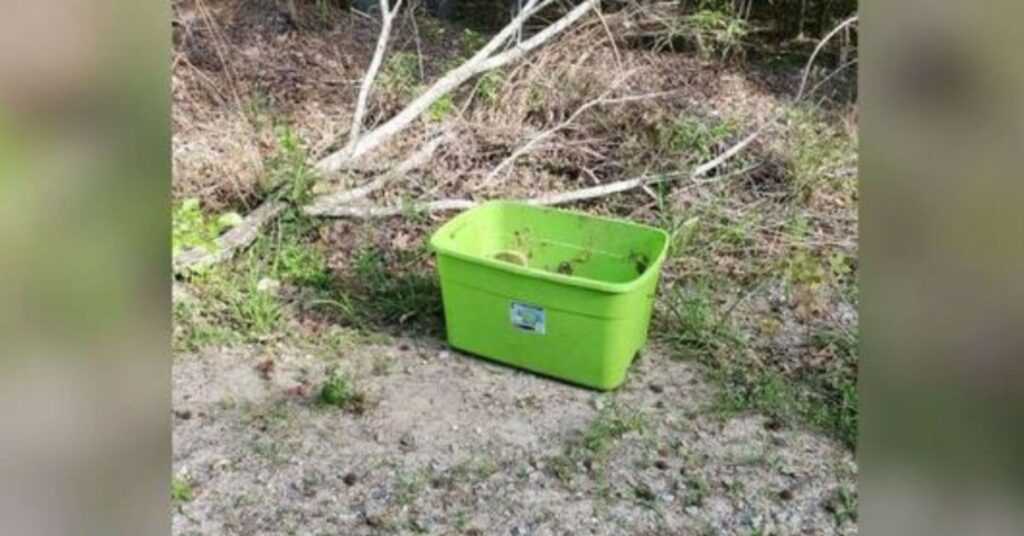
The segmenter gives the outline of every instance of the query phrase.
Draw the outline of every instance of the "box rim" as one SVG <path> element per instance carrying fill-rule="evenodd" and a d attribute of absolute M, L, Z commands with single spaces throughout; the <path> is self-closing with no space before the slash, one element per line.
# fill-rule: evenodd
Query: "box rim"
<path fill-rule="evenodd" d="M 668 250 L 670 237 L 666 230 L 626 220 L 589 214 L 581 211 L 549 207 L 544 207 L 528 203 L 504 200 L 490 200 L 462 212 L 445 223 L 433 233 L 428 244 L 436 253 L 509 273 L 531 277 L 569 286 L 591 289 L 611 293 L 627 293 L 645 284 L 650 277 L 657 277 Z M 663 242 L 655 260 L 651 262 L 646 271 L 630 281 L 615 283 L 561 274 L 499 261 L 483 257 L 468 255 L 441 244 L 443 234 L 474 212 L 490 207 L 502 205 L 526 207 L 579 215 L 620 225 L 631 226 L 661 235 Z"/>

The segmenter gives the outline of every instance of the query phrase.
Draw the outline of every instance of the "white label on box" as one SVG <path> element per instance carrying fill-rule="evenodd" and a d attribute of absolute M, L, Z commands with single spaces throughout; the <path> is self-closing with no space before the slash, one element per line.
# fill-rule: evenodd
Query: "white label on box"
<path fill-rule="evenodd" d="M 541 335 L 545 334 L 545 324 L 546 317 L 544 309 L 536 306 L 515 302 L 511 302 L 510 307 L 510 319 L 512 324 L 521 330 Z"/>

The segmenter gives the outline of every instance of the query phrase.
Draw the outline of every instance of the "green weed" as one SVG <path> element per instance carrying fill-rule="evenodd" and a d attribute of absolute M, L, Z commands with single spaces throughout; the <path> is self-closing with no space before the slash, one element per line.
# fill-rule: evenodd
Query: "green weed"
<path fill-rule="evenodd" d="M 856 493 L 849 490 L 845 487 L 839 487 L 826 501 L 825 508 L 832 514 L 834 522 L 839 527 L 848 521 L 856 522 L 858 518 L 858 503 Z"/>
<path fill-rule="evenodd" d="M 619 439 L 631 432 L 643 432 L 646 428 L 646 420 L 640 412 L 626 409 L 612 399 L 600 409 L 598 414 L 587 426 L 579 436 L 567 442 L 561 453 L 547 459 L 547 468 L 561 481 L 568 486 L 575 478 L 581 463 L 594 471 L 600 483 L 604 478 L 602 466 L 611 449 Z"/>
<path fill-rule="evenodd" d="M 386 60 L 380 71 L 379 78 L 380 87 L 386 91 L 395 94 L 401 99 L 409 99 L 419 91 L 420 80 L 419 71 L 419 59 L 416 54 L 408 52 L 397 52 Z"/>
<path fill-rule="evenodd" d="M 272 273 L 278 278 L 298 285 L 324 289 L 330 285 L 331 278 L 326 259 L 320 251 L 311 245 L 292 239 L 283 241 L 275 255 L 272 266 Z"/>
<path fill-rule="evenodd" d="M 321 403 L 356 413 L 362 413 L 366 410 L 367 400 L 363 393 L 357 390 L 351 377 L 343 371 L 335 367 L 329 371 L 321 387 L 319 398 Z"/>
<path fill-rule="evenodd" d="M 855 378 L 809 380 L 797 382 L 787 379 L 777 373 L 735 365 L 730 365 L 715 371 L 714 376 L 720 386 L 717 407 L 725 416 L 750 411 L 760 412 L 782 423 L 792 424 L 798 421 L 803 421 L 836 437 L 850 448 L 855 448 L 858 431 L 858 400 Z"/>
<path fill-rule="evenodd" d="M 676 346 L 681 353 L 681 357 L 693 357 L 713 351 L 723 347 L 736 345 L 742 342 L 739 335 L 732 328 L 728 320 L 719 313 L 715 304 L 710 284 L 706 279 L 700 278 L 686 286 L 677 282 L 662 291 L 662 302 L 669 311 L 668 331 L 666 338 Z"/>
<path fill-rule="evenodd" d="M 698 507 L 702 506 L 710 492 L 710 488 L 705 479 L 699 476 L 689 478 L 686 482 L 686 494 L 684 498 L 684 504 L 687 506 L 693 506 Z"/>
<path fill-rule="evenodd" d="M 487 42 L 487 40 L 483 34 L 475 30 L 467 28 L 463 31 L 462 48 L 463 56 L 470 57 L 483 47 Z"/>
<path fill-rule="evenodd" d="M 435 122 L 440 122 L 455 112 L 455 105 L 452 96 L 450 95 L 445 95 L 437 100 L 428 107 L 426 114 L 428 120 Z"/>
<path fill-rule="evenodd" d="M 718 146 L 737 133 L 737 127 L 733 121 L 699 117 L 690 115 L 683 115 L 666 125 L 659 125 L 655 131 L 657 145 L 664 150 L 673 153 L 683 154 L 692 162 L 704 162 L 710 160 L 717 154 Z"/>
<path fill-rule="evenodd" d="M 223 231 L 240 223 L 242 219 L 237 212 L 228 212 L 212 218 L 203 214 L 198 199 L 191 198 L 183 201 L 174 208 L 172 216 L 172 253 L 176 255 L 184 250 L 196 247 L 200 247 L 212 252 L 216 251 L 216 239 Z"/>
<path fill-rule="evenodd" d="M 291 127 L 285 125 L 275 128 L 277 147 L 275 155 L 269 160 L 266 167 L 268 172 L 264 187 L 271 190 L 281 187 L 280 194 L 281 198 L 296 206 L 302 205 L 310 200 L 312 187 L 316 180 L 316 175 L 313 169 L 309 164 L 309 158 L 306 148 Z"/>
<path fill-rule="evenodd" d="M 494 70 L 481 75 L 476 87 L 476 95 L 487 104 L 491 105 L 497 102 L 499 97 L 500 91 L 504 84 L 504 73 L 499 70 Z"/>
<path fill-rule="evenodd" d="M 720 9 L 703 9 L 683 19 L 684 32 L 689 34 L 696 43 L 700 53 L 705 59 L 717 56 L 723 61 L 742 52 L 744 40 L 747 36 L 750 29 L 746 20 L 736 16 L 728 10 Z"/>
<path fill-rule="evenodd" d="M 416 472 L 410 473 L 400 472 L 397 476 L 396 482 L 395 497 L 398 504 L 404 506 L 412 505 L 418 497 L 425 487 L 427 478 L 420 472 Z"/>
<path fill-rule="evenodd" d="M 175 302 L 173 306 L 174 334 L 174 348 L 193 352 L 208 346 L 235 343 L 239 338 L 235 331 L 207 318 L 203 315 L 201 306 L 190 302 Z"/>
<path fill-rule="evenodd" d="M 424 252 L 397 252 L 398 262 L 390 262 L 383 250 L 369 246 L 357 253 L 353 262 L 356 279 L 353 284 L 358 285 L 362 291 L 352 297 L 353 302 L 354 321 L 361 323 L 375 323 L 383 325 L 405 324 L 412 320 L 432 329 L 438 327 L 442 313 L 438 284 L 435 275 L 415 268 Z"/>
<path fill-rule="evenodd" d="M 787 174 L 794 187 L 805 200 L 816 189 L 827 183 L 833 189 L 844 191 L 846 195 L 853 195 L 856 189 L 856 180 L 842 180 L 844 170 L 855 169 L 857 160 L 856 140 L 852 139 L 832 124 L 820 117 L 819 113 L 805 108 L 791 108 L 786 115 L 788 126 L 785 153 L 788 157 Z"/>
<path fill-rule="evenodd" d="M 635 431 L 642 431 L 645 426 L 645 420 L 639 412 L 627 410 L 612 400 L 598 412 L 599 413 L 583 432 L 581 445 L 594 456 L 601 456 L 606 454 L 611 445 L 627 433 Z"/>
<path fill-rule="evenodd" d="M 172 478 L 170 490 L 172 502 L 177 503 L 184 503 L 191 502 L 194 498 L 194 492 L 191 483 L 188 479 L 176 476 Z"/>
<path fill-rule="evenodd" d="M 258 262 L 251 257 L 233 267 L 221 267 L 196 276 L 192 281 L 200 292 L 200 306 L 184 312 L 196 313 L 193 317 L 194 326 L 218 326 L 217 331 L 229 329 L 236 334 L 231 339 L 253 341 L 276 332 L 282 317 L 282 308 L 272 288 L 267 288 Z"/>

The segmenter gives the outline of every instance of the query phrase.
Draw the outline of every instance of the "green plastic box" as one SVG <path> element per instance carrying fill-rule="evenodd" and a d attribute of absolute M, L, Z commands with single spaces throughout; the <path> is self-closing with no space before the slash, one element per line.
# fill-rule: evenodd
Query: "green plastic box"
<path fill-rule="evenodd" d="M 596 389 L 611 390 L 620 385 L 633 358 L 645 343 L 659 273 L 670 240 L 663 230 L 628 222 L 514 202 L 492 201 L 458 215 L 435 232 L 429 243 L 437 255 L 448 341 L 453 348 Z"/>

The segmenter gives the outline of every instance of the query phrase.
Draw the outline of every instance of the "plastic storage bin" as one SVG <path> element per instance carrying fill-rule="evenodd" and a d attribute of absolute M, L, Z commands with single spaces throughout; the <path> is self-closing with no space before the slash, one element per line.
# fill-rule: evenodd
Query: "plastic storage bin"
<path fill-rule="evenodd" d="M 454 217 L 434 233 L 429 243 L 437 255 L 448 341 L 456 349 L 596 389 L 609 390 L 620 385 L 634 356 L 645 343 L 659 273 L 669 241 L 665 231 L 624 221 L 512 202 L 489 202 Z"/>

